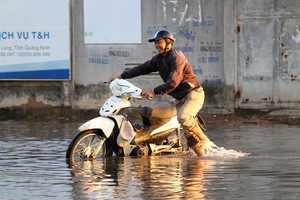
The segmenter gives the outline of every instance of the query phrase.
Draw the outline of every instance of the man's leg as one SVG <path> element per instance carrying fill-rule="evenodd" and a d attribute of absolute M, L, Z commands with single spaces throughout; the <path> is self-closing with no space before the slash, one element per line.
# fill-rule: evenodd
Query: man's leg
<path fill-rule="evenodd" d="M 192 90 L 194 91 L 189 92 L 187 96 L 180 102 L 178 102 L 178 106 L 177 108 L 178 112 L 177 116 L 180 123 L 185 131 L 185 136 L 187 140 L 188 146 L 192 148 L 198 156 L 202 156 L 205 155 L 204 151 L 202 147 L 204 143 L 210 141 L 207 136 L 206 136 L 198 125 L 197 120 L 194 118 L 202 107 L 204 100 L 204 91 L 200 90 L 196 91 Z"/>
<path fill-rule="evenodd" d="M 198 136 L 201 141 L 209 141 L 209 139 L 204 133 L 198 124 L 195 124 L 195 126 L 187 130 L 189 130 L 189 131 L 194 133 L 194 134 Z"/>
<path fill-rule="evenodd" d="M 191 147 L 198 156 L 205 156 L 205 154 L 202 144 L 203 146 L 203 141 L 200 140 L 198 136 L 196 136 L 193 132 L 185 131 L 185 138 L 186 136 L 188 146 Z"/>

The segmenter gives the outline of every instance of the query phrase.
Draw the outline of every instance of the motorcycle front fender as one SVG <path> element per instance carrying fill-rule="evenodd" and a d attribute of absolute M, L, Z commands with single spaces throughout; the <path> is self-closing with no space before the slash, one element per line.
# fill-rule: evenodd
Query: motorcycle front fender
<path fill-rule="evenodd" d="M 103 131 L 104 134 L 108 139 L 112 133 L 113 129 L 115 125 L 115 123 L 112 119 L 105 117 L 99 116 L 101 117 L 98 117 L 88 121 L 80 126 L 78 129 L 79 132 L 95 129 L 99 129 Z"/>

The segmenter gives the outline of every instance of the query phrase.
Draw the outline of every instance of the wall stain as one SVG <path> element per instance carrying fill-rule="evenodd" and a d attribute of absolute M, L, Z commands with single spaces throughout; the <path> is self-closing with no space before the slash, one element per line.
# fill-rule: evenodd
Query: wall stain
<path fill-rule="evenodd" d="M 246 60 L 246 67 L 249 67 L 249 59 L 250 61 L 249 55 Z"/>
<path fill-rule="evenodd" d="M 239 90 L 238 89 L 235 93 L 235 99 L 240 99 L 241 97 L 241 91 Z"/>
<path fill-rule="evenodd" d="M 236 32 L 238 36 L 240 33 L 240 25 L 238 25 L 236 29 Z"/>
<path fill-rule="evenodd" d="M 291 81 L 295 81 L 297 77 L 296 75 L 291 75 Z"/>
<path fill-rule="evenodd" d="M 53 107 L 49 104 L 45 104 L 45 103 L 41 101 L 37 101 L 36 94 L 31 94 L 28 98 L 28 102 L 27 104 L 23 104 L 19 106 L 22 107 L 40 107 L 38 108 L 45 107 Z"/>

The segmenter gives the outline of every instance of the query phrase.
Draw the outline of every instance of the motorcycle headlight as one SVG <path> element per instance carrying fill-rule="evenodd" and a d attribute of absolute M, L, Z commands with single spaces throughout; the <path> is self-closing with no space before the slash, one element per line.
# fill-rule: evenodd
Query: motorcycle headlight
<path fill-rule="evenodd" d="M 135 87 L 134 85 L 127 81 L 122 79 L 116 79 L 110 83 L 110 89 L 114 96 L 121 97 L 119 96 L 133 97 L 137 98 L 141 98 L 141 95 L 142 89 Z"/>
<path fill-rule="evenodd" d="M 112 81 L 110 85 L 110 89 L 114 96 L 120 96 L 122 92 L 122 86 L 118 84 L 118 80 L 120 79 L 116 79 Z"/>

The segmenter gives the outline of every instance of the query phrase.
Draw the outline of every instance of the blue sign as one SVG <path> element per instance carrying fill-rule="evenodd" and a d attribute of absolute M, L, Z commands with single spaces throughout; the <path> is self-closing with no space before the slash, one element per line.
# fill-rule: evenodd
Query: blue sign
<path fill-rule="evenodd" d="M 27 79 L 66 80 L 70 79 L 70 49 L 69 16 L 69 0 L 26 0 L 28 1 L 18 0 L 10 1 L 4 0 L 0 0 L 0 22 L 1 26 L 0 31 L 0 79 L 7 79 L 18 80 Z"/>

